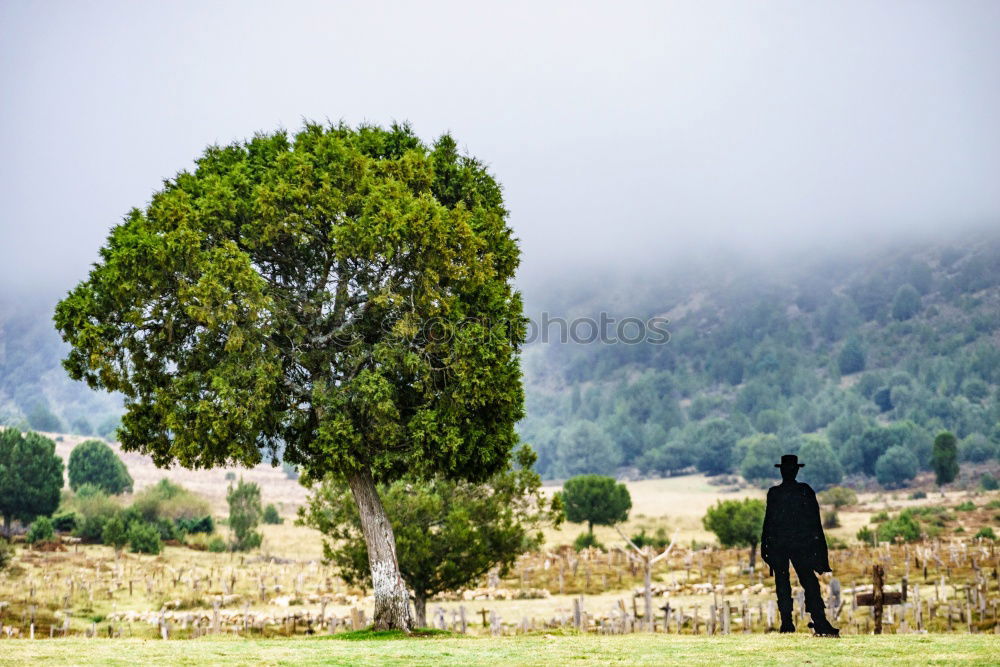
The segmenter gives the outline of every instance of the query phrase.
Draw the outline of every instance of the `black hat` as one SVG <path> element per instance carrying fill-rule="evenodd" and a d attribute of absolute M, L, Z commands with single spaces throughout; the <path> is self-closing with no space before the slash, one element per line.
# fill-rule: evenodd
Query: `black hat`
<path fill-rule="evenodd" d="M 779 468 L 791 467 L 795 467 L 802 468 L 806 464 L 798 463 L 797 455 L 790 454 L 786 454 L 781 457 L 781 464 L 774 464 L 774 467 Z"/>

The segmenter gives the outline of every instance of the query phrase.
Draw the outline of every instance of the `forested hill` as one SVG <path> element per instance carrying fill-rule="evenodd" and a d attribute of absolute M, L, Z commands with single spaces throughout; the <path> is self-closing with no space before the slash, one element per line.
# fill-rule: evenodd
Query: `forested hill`
<path fill-rule="evenodd" d="M 538 450 L 540 473 L 551 479 L 587 472 L 656 476 L 696 469 L 709 473 L 738 472 L 751 479 L 774 476 L 773 464 L 782 453 L 797 453 L 809 463 L 802 477 L 820 487 L 846 475 L 877 475 L 884 484 L 900 483 L 929 465 L 933 437 L 944 428 L 960 438 L 961 456 L 976 462 L 997 456 L 1000 435 L 1000 234 L 978 233 L 950 243 L 919 243 L 757 265 L 720 261 L 617 280 L 577 279 L 529 296 L 528 315 L 538 324 L 543 311 L 551 317 L 599 319 L 601 311 L 615 317 L 669 318 L 670 343 L 531 342 L 523 354 L 528 415 L 520 424 L 521 435 Z M 590 328 L 580 324 L 577 332 L 585 338 Z"/>

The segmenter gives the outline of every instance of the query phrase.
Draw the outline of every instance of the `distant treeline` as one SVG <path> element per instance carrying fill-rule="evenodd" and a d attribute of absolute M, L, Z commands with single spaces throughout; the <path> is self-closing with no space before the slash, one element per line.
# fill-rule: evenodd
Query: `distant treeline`
<path fill-rule="evenodd" d="M 702 272 L 637 278 L 632 284 L 581 285 L 576 292 L 564 285 L 534 301 L 548 313 L 595 316 L 610 303 L 618 317 L 671 315 L 669 344 L 533 343 L 524 352 L 527 410 L 520 431 L 539 453 L 538 469 L 547 478 L 563 478 L 582 473 L 611 473 L 628 466 L 645 475 L 666 475 L 694 469 L 713 474 L 739 472 L 750 479 L 775 477 L 774 463 L 782 453 L 797 453 L 807 464 L 801 478 L 820 486 L 838 482 L 846 474 L 878 475 L 885 484 L 897 484 L 930 465 L 932 438 L 943 429 L 957 434 L 961 458 L 979 462 L 996 456 L 1000 439 L 1000 238 L 977 237 L 964 243 L 901 248 L 868 255 L 756 270 L 704 266 Z"/>

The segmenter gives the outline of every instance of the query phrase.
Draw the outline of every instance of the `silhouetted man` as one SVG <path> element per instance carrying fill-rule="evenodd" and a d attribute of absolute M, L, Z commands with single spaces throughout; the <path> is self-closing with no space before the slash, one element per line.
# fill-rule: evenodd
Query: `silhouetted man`
<path fill-rule="evenodd" d="M 791 591 L 789 573 L 789 561 L 793 566 L 805 593 L 805 605 L 813 620 L 809 625 L 818 636 L 839 636 L 839 630 L 831 625 L 825 616 L 825 610 L 816 573 L 830 572 L 827 547 L 815 493 L 807 484 L 795 481 L 798 471 L 805 465 L 798 463 L 796 455 L 783 455 L 780 464 L 775 464 L 781 471 L 782 483 L 769 489 L 760 546 L 762 558 L 773 570 L 781 622 L 780 632 L 794 632 Z"/>

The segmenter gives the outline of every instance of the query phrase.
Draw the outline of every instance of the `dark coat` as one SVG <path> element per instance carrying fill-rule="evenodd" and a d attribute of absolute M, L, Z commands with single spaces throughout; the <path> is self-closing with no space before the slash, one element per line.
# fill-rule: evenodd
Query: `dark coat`
<path fill-rule="evenodd" d="M 770 488 L 767 495 L 767 503 L 760 545 L 762 559 L 773 567 L 772 558 L 787 558 L 793 553 L 806 557 L 812 569 L 819 573 L 830 572 L 827 545 L 821 521 L 819 507 L 815 493 L 808 484 L 794 481 Z"/>

